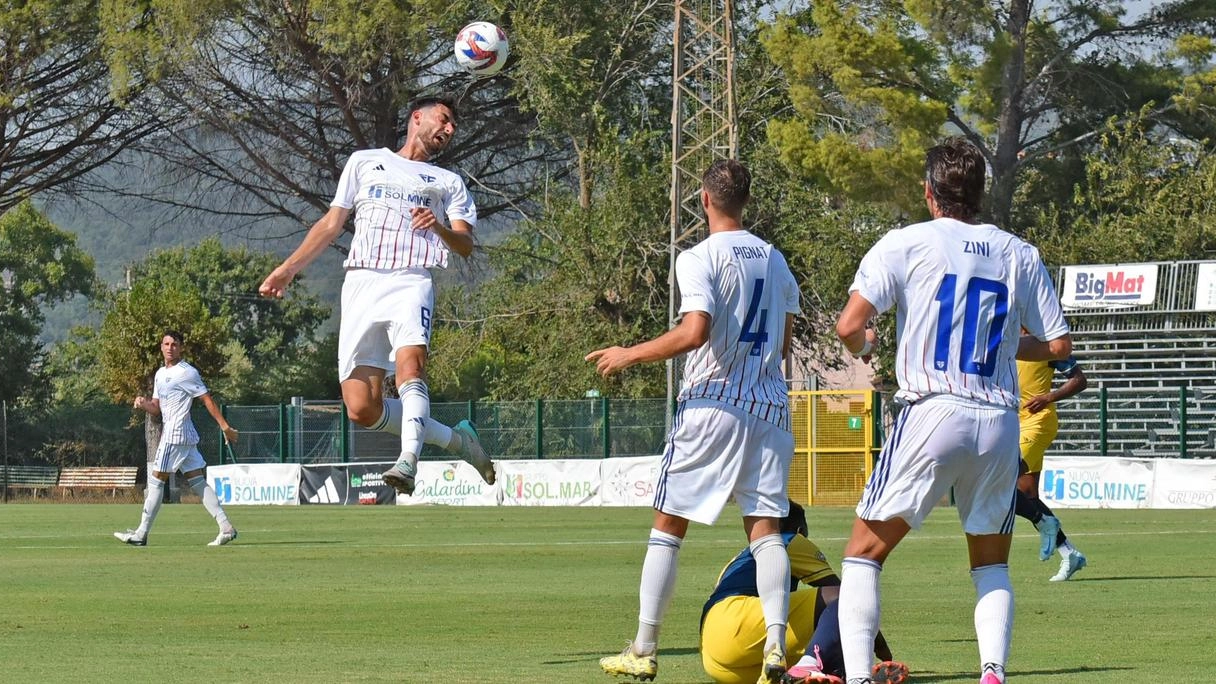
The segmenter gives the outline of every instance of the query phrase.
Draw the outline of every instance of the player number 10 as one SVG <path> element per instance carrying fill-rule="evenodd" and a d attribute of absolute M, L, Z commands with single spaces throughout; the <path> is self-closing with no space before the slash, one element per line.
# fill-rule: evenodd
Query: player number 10
<path fill-rule="evenodd" d="M 995 370 L 998 349 L 1002 339 L 1004 324 L 1008 309 L 1008 289 L 1002 282 L 976 276 L 969 279 L 966 286 L 962 344 L 958 367 L 961 372 L 990 378 Z M 934 368 L 940 371 L 946 369 L 949 362 L 950 344 L 953 330 L 957 283 L 957 274 L 945 274 L 935 298 L 939 305 L 934 354 Z M 981 322 L 986 326 L 986 339 L 981 341 L 979 337 Z M 981 321 L 981 316 L 990 312 L 990 320 Z M 986 300 L 991 301 L 991 308 L 984 306 Z"/>

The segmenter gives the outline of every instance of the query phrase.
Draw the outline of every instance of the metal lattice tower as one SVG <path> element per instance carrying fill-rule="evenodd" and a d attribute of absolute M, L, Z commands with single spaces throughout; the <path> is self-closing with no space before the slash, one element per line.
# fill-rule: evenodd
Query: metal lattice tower
<path fill-rule="evenodd" d="M 673 66 L 671 225 L 669 276 L 669 328 L 675 324 L 679 300 L 675 277 L 675 263 L 678 253 L 702 240 L 708 233 L 700 203 L 700 179 L 705 169 L 717 159 L 737 157 L 738 139 L 733 87 L 734 65 L 733 0 L 676 0 L 673 42 Z M 677 391 L 677 363 L 673 358 L 667 365 L 668 412 Z"/>

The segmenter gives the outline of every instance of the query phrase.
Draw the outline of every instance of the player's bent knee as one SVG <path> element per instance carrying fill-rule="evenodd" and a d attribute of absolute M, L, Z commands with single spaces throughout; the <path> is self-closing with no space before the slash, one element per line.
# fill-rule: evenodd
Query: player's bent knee
<path fill-rule="evenodd" d="M 379 420 L 383 410 L 383 406 L 362 405 L 348 404 L 346 410 L 348 418 L 353 422 L 363 427 L 369 427 L 375 424 Z"/>

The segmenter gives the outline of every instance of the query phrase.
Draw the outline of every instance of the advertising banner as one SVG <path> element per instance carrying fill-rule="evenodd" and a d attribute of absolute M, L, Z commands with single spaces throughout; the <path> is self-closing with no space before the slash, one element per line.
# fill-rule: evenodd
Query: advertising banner
<path fill-rule="evenodd" d="M 661 456 L 611 458 L 600 461 L 601 485 L 601 506 L 652 506 L 654 501 L 654 490 L 661 464 Z"/>
<path fill-rule="evenodd" d="M 1155 459 L 1131 459 L 1111 457 L 1050 457 L 1045 458 L 1040 480 L 1040 496 L 1050 508 L 1114 508 L 1125 509 L 1150 508 L 1153 499 Z"/>
<path fill-rule="evenodd" d="M 1155 299 L 1158 268 L 1157 264 L 1136 264 L 1132 265 L 1100 265 L 1066 266 L 1064 270 L 1064 281 L 1061 293 L 1061 300 L 1065 309 L 1095 308 L 1118 308 L 1152 304 Z"/>
<path fill-rule="evenodd" d="M 1198 311 L 1216 311 L 1216 262 L 1198 264 L 1197 269 L 1194 309 Z"/>
<path fill-rule="evenodd" d="M 601 460 L 522 460 L 518 461 L 498 461 L 498 473 L 502 505 L 519 506 L 599 506 L 601 485 L 600 474 Z"/>
<path fill-rule="evenodd" d="M 1152 502 L 1152 509 L 1209 509 L 1216 508 L 1216 462 L 1207 460 L 1175 459 L 1161 459 L 1156 462 Z"/>
<path fill-rule="evenodd" d="M 301 503 L 318 504 L 339 504 L 356 505 L 395 504 L 396 491 L 382 481 L 381 472 L 388 466 L 384 464 L 348 463 L 344 464 L 329 464 L 307 465 L 303 467 L 300 485 Z"/>
<path fill-rule="evenodd" d="M 487 485 L 476 470 L 465 461 L 419 461 L 415 492 L 412 496 L 398 495 L 395 502 L 400 505 L 414 505 L 431 504 L 465 506 L 493 506 L 498 504 L 499 496 L 499 485 Z M 500 468 L 498 478 L 502 477 Z"/>
<path fill-rule="evenodd" d="M 297 505 L 299 501 L 299 487 L 302 467 L 298 464 L 262 464 L 240 464 L 213 466 L 207 467 L 207 477 L 222 505 Z"/>

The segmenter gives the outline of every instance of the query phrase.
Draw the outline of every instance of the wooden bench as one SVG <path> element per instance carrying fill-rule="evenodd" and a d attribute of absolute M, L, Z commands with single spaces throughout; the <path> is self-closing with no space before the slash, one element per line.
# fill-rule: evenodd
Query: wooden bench
<path fill-rule="evenodd" d="M 48 489 L 55 486 L 58 478 L 59 469 L 54 466 L 37 466 L 15 465 L 7 466 L 7 474 L 5 471 L 5 466 L 0 465 L 0 486 L 3 486 L 6 476 L 9 489 L 19 488 L 32 490 L 35 499 L 41 490 Z"/>
<path fill-rule="evenodd" d="M 75 467 L 63 469 L 59 476 L 58 485 L 62 494 L 65 498 L 70 494 L 74 494 L 76 489 L 109 489 L 112 497 L 116 496 L 118 489 L 131 489 L 135 487 L 139 471 L 139 467 Z"/>

